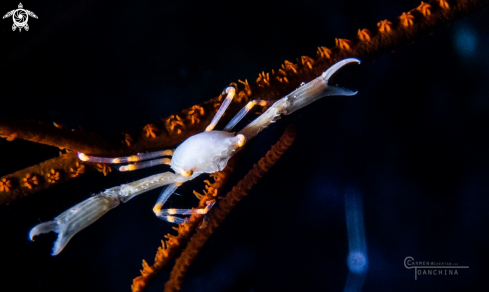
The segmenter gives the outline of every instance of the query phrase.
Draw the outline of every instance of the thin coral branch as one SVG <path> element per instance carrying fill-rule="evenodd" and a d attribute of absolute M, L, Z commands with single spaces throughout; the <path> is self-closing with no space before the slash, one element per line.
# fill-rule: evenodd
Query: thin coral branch
<path fill-rule="evenodd" d="M 74 152 L 71 152 L 49 160 L 5 176 L 0 179 L 0 204 L 7 204 L 15 200 L 29 195 L 35 193 L 40 190 L 48 188 L 56 184 L 61 183 L 75 177 L 77 177 L 90 170 L 94 170 L 94 168 L 87 164 L 81 163 Z"/>
<path fill-rule="evenodd" d="M 153 265 L 150 265 L 143 259 L 143 269 L 140 271 L 142 275 L 135 278 L 131 287 L 133 292 L 140 292 L 145 291 L 158 276 L 162 272 L 163 268 L 179 254 L 181 250 L 189 240 L 201 223 L 204 216 L 193 213 L 187 222 L 179 225 L 177 229 L 178 233 L 177 235 L 166 234 L 167 241 L 162 240 L 162 246 L 158 248 Z M 212 183 L 206 180 L 206 190 L 204 191 L 204 195 L 194 192 L 199 199 L 199 204 L 196 208 L 204 208 L 209 201 L 216 200 L 218 194 L 227 181 L 230 175 L 233 172 L 237 159 L 235 155 L 228 163 L 226 167 L 223 171 L 215 173 L 211 175 L 215 181 Z"/>
<path fill-rule="evenodd" d="M 438 26 L 448 24 L 486 6 L 489 0 L 464 0 L 458 1 L 434 0 L 427 3 L 422 2 L 418 7 L 392 20 L 381 20 L 376 27 L 370 30 L 366 29 L 358 30 L 357 37 L 350 40 L 335 38 L 336 46 L 332 48 L 319 47 L 315 57 L 303 56 L 297 59 L 297 63 L 286 61 L 277 71 L 272 70 L 271 74 L 263 72 L 259 74 L 255 84 L 249 86 L 252 93 L 250 98 L 254 99 L 258 96 L 266 100 L 277 99 L 292 91 L 302 82 L 307 82 L 315 78 L 339 60 L 351 57 L 359 58 L 363 61 L 372 60 L 384 53 L 390 52 L 397 46 L 414 41 L 417 37 L 430 33 Z"/>
<path fill-rule="evenodd" d="M 276 162 L 294 141 L 296 132 L 294 127 L 289 126 L 280 139 L 262 159 L 260 159 L 238 184 L 220 201 L 218 206 L 213 211 L 205 228 L 197 230 L 190 240 L 188 245 L 177 260 L 171 274 L 170 279 L 165 286 L 165 291 L 179 291 L 186 272 L 197 255 L 207 240 L 234 207 L 249 191 L 258 181 Z"/>
<path fill-rule="evenodd" d="M 27 120 L 21 120 L 9 117 L 0 116 L 0 134 L 5 137 L 10 141 L 14 140 L 16 138 L 22 139 L 34 142 L 63 148 L 74 149 L 81 152 L 85 152 L 91 150 L 103 151 L 102 149 L 108 148 L 107 142 L 96 135 L 88 135 L 80 131 L 71 131 L 56 124 L 53 125 L 46 123 L 37 122 L 31 119 Z"/>

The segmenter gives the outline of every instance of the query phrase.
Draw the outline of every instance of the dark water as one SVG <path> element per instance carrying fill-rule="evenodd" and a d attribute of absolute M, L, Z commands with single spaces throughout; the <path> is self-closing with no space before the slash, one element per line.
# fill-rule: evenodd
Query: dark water
<path fill-rule="evenodd" d="M 487 284 L 489 229 L 489 55 L 489 16 L 486 9 L 435 31 L 433 35 L 418 38 L 415 43 L 397 48 L 394 54 L 384 54 L 374 62 L 345 68 L 333 80 L 360 93 L 353 97 L 329 97 L 286 117 L 261 133 L 245 155 L 228 188 L 238 181 L 280 136 L 287 125 L 294 122 L 298 130 L 295 144 L 236 208 L 208 242 L 188 273 L 181 291 L 338 291 L 363 285 L 363 291 L 481 291 Z M 24 8 L 35 12 L 40 19 L 29 18 L 30 31 L 11 32 L 12 19 L 1 20 L 0 43 L 0 115 L 62 123 L 107 137 L 148 123 L 218 95 L 226 85 L 239 79 L 255 80 L 259 72 L 278 68 L 286 60 L 292 61 L 303 55 L 314 55 L 318 46 L 334 47 L 334 38 L 353 38 L 358 28 L 373 28 L 378 21 L 393 18 L 417 6 L 419 1 L 343 1 L 158 2 L 103 2 L 91 1 L 23 2 Z M 142 258 L 151 262 L 164 234 L 171 232 L 171 226 L 153 215 L 152 208 L 160 190 L 151 191 L 110 212 L 98 222 L 76 235 L 59 256 L 49 256 L 56 234 L 40 236 L 34 243 L 27 241 L 28 230 L 40 222 L 50 220 L 68 208 L 101 190 L 166 170 L 162 167 L 129 174 L 113 173 L 105 178 L 99 173 L 93 173 L 0 208 L 1 260 L 0 291 L 130 291 L 131 279 L 138 275 Z M 7 142 L 1 139 L 0 176 L 57 156 L 58 149 L 23 141 Z M 422 275 L 414 280 L 415 271 L 404 266 L 406 256 L 418 261 L 449 263 L 470 267 L 458 270 L 458 275 Z M 347 259 L 351 246 L 363 246 L 369 263 L 363 275 L 349 275 Z M 203 190 L 203 177 L 179 189 L 169 204 L 178 207 L 196 204 L 191 190 Z M 149 291 L 162 291 L 169 274 L 167 270 Z M 1 13 L 17 8 L 18 2 L 5 1 L 0 4 Z M 365 238 L 348 237 L 347 221 L 351 230 L 364 230 Z"/>

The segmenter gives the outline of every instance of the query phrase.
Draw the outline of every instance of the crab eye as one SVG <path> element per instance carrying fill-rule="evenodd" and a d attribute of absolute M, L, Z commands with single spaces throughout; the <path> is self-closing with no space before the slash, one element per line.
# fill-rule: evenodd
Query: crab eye
<path fill-rule="evenodd" d="M 193 173 L 193 171 L 191 170 L 187 171 L 186 172 L 183 168 L 180 173 L 182 176 L 187 177 L 191 176 Z"/>

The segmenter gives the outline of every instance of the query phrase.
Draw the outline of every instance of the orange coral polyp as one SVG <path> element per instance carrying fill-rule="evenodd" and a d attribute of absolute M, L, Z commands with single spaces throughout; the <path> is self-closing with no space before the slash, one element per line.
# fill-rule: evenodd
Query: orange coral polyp
<path fill-rule="evenodd" d="M 295 64 L 286 60 L 282 66 L 283 69 L 285 69 L 285 71 L 293 71 L 295 75 L 296 74 L 298 73 L 297 71 L 297 67 L 299 67 Z"/>
<path fill-rule="evenodd" d="M 350 51 L 351 49 L 352 41 L 351 41 L 347 39 L 342 39 L 336 38 L 335 40 L 336 46 L 342 50 Z"/>
<path fill-rule="evenodd" d="M 36 176 L 29 173 L 23 178 L 24 184 L 24 186 L 30 189 L 34 188 L 33 187 L 33 185 L 38 185 L 39 183 L 38 178 Z"/>
<path fill-rule="evenodd" d="M 124 142 L 128 145 L 126 146 L 131 146 L 131 143 L 133 140 L 131 136 L 129 134 L 125 133 L 124 136 Z"/>
<path fill-rule="evenodd" d="M 47 174 L 47 181 L 50 183 L 54 183 L 60 179 L 60 175 L 59 171 L 55 171 L 53 168 L 50 173 Z"/>
<path fill-rule="evenodd" d="M 110 166 L 106 164 L 102 164 L 98 163 L 96 167 L 97 171 L 101 172 L 105 175 L 103 176 L 107 176 L 112 170 Z"/>
<path fill-rule="evenodd" d="M 176 132 L 177 134 L 181 134 L 182 132 L 183 131 L 179 128 L 176 127 L 184 127 L 184 124 L 181 118 L 177 115 L 171 115 L 167 120 L 166 122 L 171 132 Z"/>
<path fill-rule="evenodd" d="M 371 33 L 370 31 L 366 29 L 361 29 L 363 30 L 358 29 L 357 35 L 360 40 L 363 41 L 369 42 L 371 39 Z"/>
<path fill-rule="evenodd" d="M 153 124 L 147 124 L 143 129 L 146 133 L 146 137 L 150 138 L 149 137 L 151 136 L 152 138 L 156 138 L 156 134 L 154 133 L 158 132 L 158 131 L 157 127 Z"/>
<path fill-rule="evenodd" d="M 437 0 L 437 1 L 442 9 L 447 10 L 450 8 L 448 2 L 445 0 Z"/>
<path fill-rule="evenodd" d="M 332 52 L 329 48 L 325 47 L 318 47 L 318 49 L 317 53 L 320 57 L 328 59 L 330 58 Z"/>
<path fill-rule="evenodd" d="M 405 12 L 399 17 L 401 22 L 401 23 L 403 26 L 404 27 L 408 27 L 413 25 L 414 16 L 409 12 L 405 13 Z"/>
<path fill-rule="evenodd" d="M 70 172 L 72 177 L 77 177 L 84 173 L 85 169 L 85 166 L 83 165 L 79 165 L 81 164 L 77 161 L 75 165 L 76 168 L 70 168 Z"/>
<path fill-rule="evenodd" d="M 203 107 L 196 105 L 195 105 L 191 107 L 187 114 L 188 119 L 190 119 L 191 123 L 192 124 L 199 123 L 200 121 L 199 117 L 204 115 L 204 111 Z"/>
<path fill-rule="evenodd" d="M 427 17 L 431 15 L 431 5 L 422 1 L 420 5 L 416 8 L 419 12 L 420 11 L 423 16 Z"/>
<path fill-rule="evenodd" d="M 386 20 L 383 20 L 379 22 L 378 21 L 377 25 L 379 32 L 384 33 L 389 33 L 391 31 L 391 27 L 392 23 L 390 21 Z"/>
<path fill-rule="evenodd" d="M 0 191 L 9 192 L 12 187 L 12 184 L 10 180 L 6 178 L 2 178 L 0 181 Z"/>

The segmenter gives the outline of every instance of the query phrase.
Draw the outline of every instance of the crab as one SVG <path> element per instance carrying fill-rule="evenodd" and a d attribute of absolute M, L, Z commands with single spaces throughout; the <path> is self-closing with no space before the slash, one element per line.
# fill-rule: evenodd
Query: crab
<path fill-rule="evenodd" d="M 215 202 L 209 202 L 205 208 L 199 209 L 162 209 L 164 204 L 180 185 L 199 176 L 204 173 L 213 173 L 224 169 L 232 155 L 238 151 L 261 131 L 276 120 L 283 114 L 287 115 L 325 96 L 339 95 L 348 96 L 354 95 L 358 92 L 335 86 L 328 85 L 329 78 L 344 65 L 355 62 L 360 63 L 358 59 L 350 58 L 337 62 L 317 78 L 301 86 L 284 97 L 274 102 L 266 111 L 236 134 L 231 132 L 236 125 L 251 109 L 257 103 L 266 103 L 262 101 L 252 100 L 220 131 L 214 129 L 235 95 L 235 88 L 230 86 L 222 93 L 227 95 L 213 119 L 205 131 L 190 137 L 174 150 L 165 150 L 122 157 L 112 158 L 89 156 L 83 153 L 78 153 L 78 158 L 83 161 L 100 163 L 119 164 L 132 163 L 118 167 L 120 171 L 130 171 L 157 165 L 168 164 L 175 172 L 166 172 L 153 175 L 136 181 L 111 188 L 91 197 L 67 210 L 53 220 L 39 224 L 30 230 L 29 237 L 31 241 L 37 235 L 53 231 L 59 234 L 54 244 L 52 255 L 57 255 L 62 251 L 72 237 L 81 230 L 93 223 L 110 210 L 138 195 L 159 187 L 167 186 L 161 193 L 153 209 L 156 216 L 169 222 L 179 224 L 184 223 L 185 219 L 175 215 L 187 216 L 195 212 L 199 214 L 206 214 L 212 207 Z M 172 156 L 171 159 L 164 156 Z"/>

